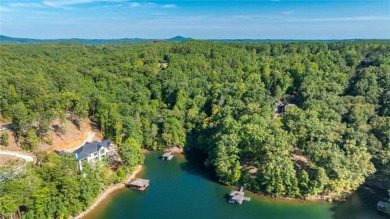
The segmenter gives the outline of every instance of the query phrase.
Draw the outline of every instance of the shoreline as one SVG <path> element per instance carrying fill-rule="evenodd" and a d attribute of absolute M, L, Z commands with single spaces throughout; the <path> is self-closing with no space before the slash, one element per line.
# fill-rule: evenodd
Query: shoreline
<path fill-rule="evenodd" d="M 145 154 L 152 152 L 156 152 L 160 151 L 161 152 L 165 152 L 169 151 L 175 154 L 184 154 L 184 150 L 186 150 L 182 147 L 176 146 L 171 146 L 171 147 L 163 149 L 150 150 L 146 148 L 141 148 L 142 153 Z"/>
<path fill-rule="evenodd" d="M 87 209 L 76 216 L 74 217 L 69 217 L 75 219 L 80 219 L 82 218 L 92 211 L 97 207 L 98 207 L 100 203 L 106 199 L 111 193 L 124 187 L 125 187 L 125 182 L 127 182 L 133 179 L 140 173 L 142 169 L 142 165 L 138 165 L 137 169 L 129 176 L 124 180 L 116 184 L 112 185 L 107 188 L 97 197 L 92 205 L 87 208 Z"/>
<path fill-rule="evenodd" d="M 343 193 L 337 194 L 335 193 L 319 195 L 311 195 L 303 197 L 297 197 L 281 196 L 275 197 L 277 196 L 270 195 L 260 191 L 255 191 L 247 189 L 245 190 L 253 195 L 263 198 L 262 199 L 275 201 L 276 200 L 283 202 L 295 202 L 299 203 L 303 202 L 308 203 L 333 203 L 345 201 L 351 194 L 357 190 L 345 191 L 341 192 Z M 191 150 L 191 148 L 186 148 L 175 145 L 171 145 L 173 146 L 163 149 L 155 150 L 149 150 L 145 148 L 142 148 L 142 153 L 147 154 L 151 152 L 165 152 L 169 151 L 177 155 L 184 155 L 186 150 Z M 216 179 L 214 181 L 221 185 L 226 186 L 232 189 L 237 188 L 234 186 L 229 186 L 220 182 Z"/>
<path fill-rule="evenodd" d="M 167 151 L 171 151 L 172 152 L 175 154 L 183 154 L 184 152 L 184 148 L 182 147 L 177 146 L 173 146 L 169 148 L 168 147 Z"/>

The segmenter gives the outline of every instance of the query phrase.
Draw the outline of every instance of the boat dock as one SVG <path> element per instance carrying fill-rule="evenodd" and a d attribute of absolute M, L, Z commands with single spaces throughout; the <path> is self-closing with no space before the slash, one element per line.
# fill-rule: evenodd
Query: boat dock
<path fill-rule="evenodd" d="M 243 191 L 244 188 L 242 187 L 241 186 L 239 191 L 235 190 L 232 190 L 229 195 L 229 201 L 227 202 L 234 204 L 242 204 L 243 201 L 250 201 L 250 197 L 246 197 L 244 196 L 245 194 Z"/>
<path fill-rule="evenodd" d="M 380 200 L 377 204 L 377 210 L 386 214 L 389 214 L 390 216 L 390 203 L 385 202 L 381 201 Z"/>
<path fill-rule="evenodd" d="M 132 189 L 136 190 L 143 191 L 147 188 L 148 188 L 150 181 L 150 180 L 143 179 L 139 178 L 136 179 L 130 183 L 126 184 L 126 185 Z"/>
<path fill-rule="evenodd" d="M 170 151 L 168 152 L 167 152 L 162 155 L 162 159 L 165 160 L 171 160 L 174 156 L 172 152 Z"/>

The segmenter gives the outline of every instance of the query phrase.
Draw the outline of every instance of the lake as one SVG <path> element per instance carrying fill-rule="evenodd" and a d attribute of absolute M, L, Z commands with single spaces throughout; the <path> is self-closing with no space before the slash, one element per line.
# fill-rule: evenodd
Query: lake
<path fill-rule="evenodd" d="M 204 156 L 199 152 L 193 150 L 185 156 L 177 154 L 170 162 L 159 159 L 163 152 L 151 152 L 146 155 L 145 164 L 140 177 L 152 180 L 149 187 L 145 192 L 135 191 L 125 188 L 113 194 L 107 199 L 95 210 L 86 216 L 87 219 L 112 219 L 135 218 L 145 219 L 154 218 L 167 218 L 174 219 L 178 218 L 195 219 L 239 218 L 246 219 L 254 218 L 271 219 L 328 219 L 332 218 L 339 219 L 383 219 L 388 218 L 377 213 L 374 206 L 379 198 L 385 198 L 385 193 L 366 188 L 362 188 L 357 191 L 345 202 L 333 204 L 320 202 L 311 202 L 291 200 L 285 200 L 270 198 L 247 192 L 246 196 L 251 197 L 251 201 L 238 205 L 228 204 L 226 196 L 231 190 L 236 188 L 224 186 L 216 182 L 213 171 L 203 166 Z"/>

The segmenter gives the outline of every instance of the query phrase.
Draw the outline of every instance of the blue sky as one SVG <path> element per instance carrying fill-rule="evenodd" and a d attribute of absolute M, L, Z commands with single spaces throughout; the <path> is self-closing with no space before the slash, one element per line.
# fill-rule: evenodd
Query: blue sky
<path fill-rule="evenodd" d="M 57 38 L 132 38 L 137 37 L 159 39 L 168 38 L 178 35 L 200 39 L 235 39 L 239 38 L 266 39 L 340 39 L 363 38 L 390 39 L 390 0 L 303 0 L 299 1 L 291 0 L 268 0 L 246 1 L 242 0 L 230 1 L 192 1 L 188 0 L 170 1 L 157 0 L 153 1 L 105 0 L 0 0 L 0 34 L 15 37 L 42 38 L 48 39 Z"/>

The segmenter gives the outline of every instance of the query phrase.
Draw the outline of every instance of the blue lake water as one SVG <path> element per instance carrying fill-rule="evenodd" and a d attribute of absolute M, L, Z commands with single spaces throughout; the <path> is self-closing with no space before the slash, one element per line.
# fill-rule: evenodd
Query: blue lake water
<path fill-rule="evenodd" d="M 174 219 L 178 218 L 195 219 L 239 218 L 244 219 L 256 218 L 267 219 L 382 219 L 388 218 L 376 212 L 375 205 L 379 198 L 384 198 L 384 194 L 373 190 L 361 188 L 345 202 L 332 204 L 320 202 L 307 202 L 292 200 L 284 200 L 269 198 L 246 192 L 246 196 L 252 197 L 250 202 L 245 202 L 241 205 L 235 205 L 227 203 L 226 196 L 232 188 L 217 183 L 213 177 L 213 173 L 202 165 L 202 160 L 188 156 L 175 156 L 170 162 L 159 159 L 161 152 L 151 152 L 146 155 L 144 167 L 140 177 L 151 180 L 150 187 L 144 192 L 130 190 L 126 188 L 117 192 L 99 206 L 97 210 L 90 213 L 86 218 L 109 219 L 138 218 L 142 219 L 157 218 L 167 218 Z"/>

